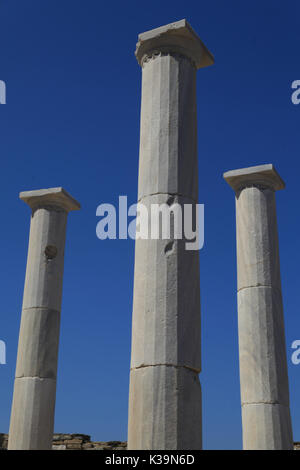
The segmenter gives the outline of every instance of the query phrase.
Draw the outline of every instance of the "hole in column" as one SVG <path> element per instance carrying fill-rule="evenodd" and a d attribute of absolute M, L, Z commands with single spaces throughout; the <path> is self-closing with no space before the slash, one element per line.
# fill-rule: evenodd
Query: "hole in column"
<path fill-rule="evenodd" d="M 167 204 L 168 206 L 172 206 L 173 205 L 175 201 L 175 197 L 174 196 L 170 196 L 167 200 Z"/>
<path fill-rule="evenodd" d="M 53 245 L 49 245 L 45 248 L 44 252 L 47 259 L 47 260 L 51 260 L 54 259 L 57 255 L 57 248 Z"/>
<path fill-rule="evenodd" d="M 168 256 L 172 253 L 174 246 L 174 241 L 171 241 L 167 243 L 164 249 L 166 255 Z"/>

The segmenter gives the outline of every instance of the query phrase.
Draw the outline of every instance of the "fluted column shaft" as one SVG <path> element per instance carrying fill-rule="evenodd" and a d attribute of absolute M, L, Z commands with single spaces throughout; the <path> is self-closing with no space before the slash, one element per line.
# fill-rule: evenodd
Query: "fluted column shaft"
<path fill-rule="evenodd" d="M 176 239 L 172 232 L 167 239 L 136 239 L 135 263 L 129 410 L 128 449 L 200 449 L 202 444 L 201 419 L 201 390 L 198 376 L 201 366 L 200 304 L 199 283 L 199 251 L 188 251 L 185 247 L 185 239 Z M 187 23 L 184 20 L 140 35 L 136 54 L 142 69 L 142 97 L 138 201 L 150 211 L 153 204 L 164 204 L 170 208 L 177 204 L 182 208 L 186 203 L 195 206 L 198 196 L 196 95 L 196 72 L 208 52 Z"/>
<path fill-rule="evenodd" d="M 238 275 L 238 316 L 240 373 L 243 434 L 243 449 L 292 449 L 293 444 L 289 404 L 289 395 L 283 310 L 281 288 L 279 253 L 276 212 L 275 190 L 284 188 L 283 182 L 272 165 L 264 165 L 225 173 L 225 178 L 236 192 L 237 269 Z"/>
<path fill-rule="evenodd" d="M 8 450 L 44 450 L 51 449 L 53 432 L 56 388 L 57 365 L 64 258 L 65 237 L 68 211 L 79 209 L 79 204 L 61 188 L 54 188 L 49 190 L 34 191 L 21 193 L 19 197 L 29 204 L 32 209 L 27 264 L 22 311 L 13 399 L 9 435 Z"/>

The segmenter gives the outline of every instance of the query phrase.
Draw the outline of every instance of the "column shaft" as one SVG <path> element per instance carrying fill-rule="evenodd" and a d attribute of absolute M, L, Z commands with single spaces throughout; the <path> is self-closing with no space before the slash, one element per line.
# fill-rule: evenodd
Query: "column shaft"
<path fill-rule="evenodd" d="M 63 274 L 65 237 L 68 210 L 79 209 L 78 202 L 70 208 L 67 204 L 69 196 L 59 188 L 54 192 L 55 200 L 50 189 L 46 195 L 39 198 L 41 191 L 32 191 L 27 199 L 28 193 L 21 193 L 21 197 L 32 207 L 28 255 L 24 291 L 18 350 L 15 381 L 9 435 L 8 449 L 27 450 L 51 450 L 54 420 L 57 366 Z"/>
<path fill-rule="evenodd" d="M 234 172 L 225 173 L 225 178 L 236 191 L 237 260 L 238 274 L 238 318 L 239 340 L 240 374 L 244 449 L 292 449 L 293 443 L 289 404 L 289 395 L 283 310 L 281 288 L 276 211 L 275 190 L 284 187 L 282 181 L 271 165 L 263 165 L 254 169 L 250 178 L 250 169 L 245 169 L 245 176 L 240 174 L 234 179 Z"/>
<path fill-rule="evenodd" d="M 200 449 L 202 445 L 201 418 L 201 389 L 198 375 L 201 367 L 200 299 L 199 286 L 199 252 L 185 249 L 185 238 L 176 239 L 171 229 L 170 237 L 162 239 L 136 239 L 132 333 L 131 370 L 130 377 L 128 443 L 128 449 Z M 197 36 L 190 36 L 191 30 L 187 22 L 183 21 L 140 35 L 136 54 L 142 68 L 142 91 L 139 181 L 138 200 L 148 209 L 150 229 L 150 211 L 154 204 L 164 205 L 171 210 L 177 203 L 182 209 L 185 203 L 195 207 L 198 195 L 196 92 L 196 61 L 200 60 L 198 54 L 205 56 L 204 47 Z M 194 40 L 199 47 L 194 61 L 188 51 Z M 180 34 L 185 33 L 189 39 L 186 44 L 184 36 L 177 36 L 177 27 Z"/>

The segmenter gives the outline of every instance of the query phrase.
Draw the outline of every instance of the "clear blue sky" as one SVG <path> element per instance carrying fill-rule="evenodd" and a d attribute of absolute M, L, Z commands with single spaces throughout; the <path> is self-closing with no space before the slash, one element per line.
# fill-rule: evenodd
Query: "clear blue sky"
<path fill-rule="evenodd" d="M 273 163 L 286 183 L 286 189 L 277 193 L 281 264 L 294 438 L 300 441 L 300 407 L 296 405 L 300 390 L 300 367 L 291 363 L 291 342 L 300 338 L 299 201 L 300 107 L 291 103 L 291 82 L 300 78 L 300 4 L 295 0 L 254 0 L 166 1 L 136 2 L 84 0 L 2 0 L 0 4 L 0 79 L 7 83 L 7 105 L 0 105 L 1 207 L 1 313 L 0 338 L 7 343 L 7 365 L 0 365 L 0 433 L 8 431 L 26 261 L 30 216 L 29 208 L 17 198 L 20 191 L 58 186 L 63 186 L 82 203 L 82 211 L 69 214 L 67 237 L 58 376 L 55 432 L 91 433 L 93 440 L 126 440 L 134 255 L 133 240 L 101 241 L 96 238 L 96 208 L 101 202 L 117 203 L 119 195 L 128 195 L 129 204 L 136 202 L 137 191 L 141 71 L 133 54 L 138 33 L 184 18 L 188 20 L 217 59 L 214 66 L 198 72 L 198 102 L 200 202 L 205 204 L 205 244 L 201 252 L 202 337 L 203 371 L 200 376 L 203 388 L 203 428 L 205 448 L 241 448 L 241 429 L 237 329 L 234 193 L 222 179 L 223 171 L 265 163 Z"/>

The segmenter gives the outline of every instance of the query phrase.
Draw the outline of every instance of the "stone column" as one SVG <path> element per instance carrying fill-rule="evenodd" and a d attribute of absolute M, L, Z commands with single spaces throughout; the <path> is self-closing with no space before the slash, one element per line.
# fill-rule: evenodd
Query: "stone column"
<path fill-rule="evenodd" d="M 63 188 L 53 188 L 43 190 L 29 191 L 20 193 L 20 198 L 30 206 L 32 210 L 27 264 L 19 339 L 15 382 L 10 425 L 8 446 L 8 450 L 44 450 L 51 449 L 54 421 L 57 363 L 59 336 L 63 273 L 65 236 L 68 211 L 77 210 L 81 207 Z"/>
<path fill-rule="evenodd" d="M 292 431 L 289 404 L 289 393 L 281 286 L 276 211 L 275 191 L 282 189 L 286 186 L 272 165 L 268 164 L 228 172 L 224 174 L 225 181 L 234 189 L 236 196 L 237 262 L 238 280 L 238 315 L 240 372 L 243 436 L 243 446 L 245 450 L 258 449 L 274 450 L 276 449 L 293 449 Z"/>
<path fill-rule="evenodd" d="M 172 233 L 165 239 L 136 239 L 135 262 L 129 409 L 128 449 L 200 449 L 202 444 L 201 415 L 201 389 L 198 375 L 201 368 L 199 269 L 198 251 L 186 250 L 184 239 L 178 241 Z M 153 204 L 163 204 L 172 211 L 175 205 L 196 204 L 198 197 L 196 93 L 196 72 L 198 68 L 213 64 L 213 58 L 186 20 L 177 22 L 140 34 L 135 55 L 142 69 L 142 95 L 138 201 L 150 210 Z"/>

